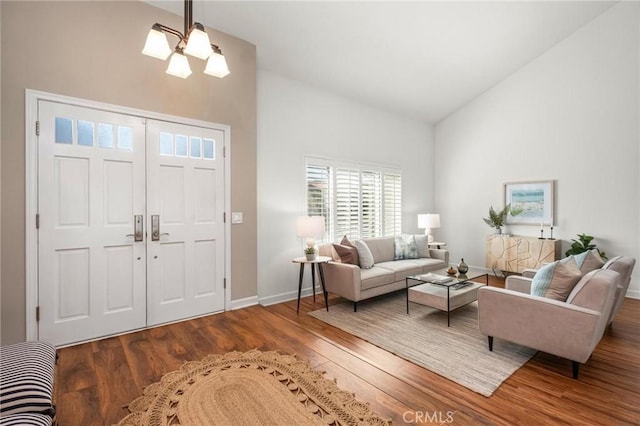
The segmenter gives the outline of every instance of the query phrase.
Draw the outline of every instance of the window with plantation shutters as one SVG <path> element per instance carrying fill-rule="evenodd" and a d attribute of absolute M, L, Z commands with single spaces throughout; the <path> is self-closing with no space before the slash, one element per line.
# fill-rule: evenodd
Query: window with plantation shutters
<path fill-rule="evenodd" d="M 351 239 L 366 238 L 391 235 L 399 235 L 401 231 L 401 175 L 399 170 L 391 170 L 387 167 L 355 164 L 347 164 L 326 159 L 306 157 L 306 180 L 307 210 L 308 216 L 324 216 L 326 230 L 325 241 L 335 241 L 346 235 Z"/>

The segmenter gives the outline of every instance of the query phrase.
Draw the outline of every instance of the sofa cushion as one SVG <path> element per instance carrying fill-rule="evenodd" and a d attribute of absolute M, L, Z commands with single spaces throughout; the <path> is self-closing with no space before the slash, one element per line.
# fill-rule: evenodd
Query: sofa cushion
<path fill-rule="evenodd" d="M 432 258 L 420 258 L 410 260 L 415 263 L 421 267 L 423 272 L 428 272 L 447 267 L 446 261 L 440 259 Z"/>
<path fill-rule="evenodd" d="M 394 272 L 394 277 L 393 281 L 399 281 L 404 280 L 407 276 L 414 275 L 422 273 L 423 267 L 412 259 L 405 259 L 407 260 L 402 260 L 382 262 L 376 264 L 377 267 L 384 268 L 390 270 Z"/>
<path fill-rule="evenodd" d="M 418 258 L 417 248 L 415 239 L 413 235 L 403 235 L 394 237 L 394 260 L 413 259 Z"/>
<path fill-rule="evenodd" d="M 357 265 L 361 265 L 360 264 L 359 258 L 356 246 L 350 241 L 346 235 L 345 235 L 340 242 L 340 245 L 351 247 L 355 250 L 355 259 L 353 264 Z"/>
<path fill-rule="evenodd" d="M 378 266 L 374 266 L 368 269 L 360 269 L 361 287 L 362 291 L 373 288 L 378 287 L 389 284 L 394 282 L 394 272 L 388 269 L 379 267 Z"/>
<path fill-rule="evenodd" d="M 423 235 L 418 234 L 413 236 L 416 244 L 418 258 L 431 258 L 430 251 L 428 241 L 428 235 Z"/>
<path fill-rule="evenodd" d="M 565 301 L 573 288 L 580 279 L 582 275 L 579 269 L 571 262 L 565 262 L 557 261 L 544 266 L 537 272 L 533 278 L 531 286 L 531 294 L 537 296 L 545 297 L 556 300 Z"/>
<path fill-rule="evenodd" d="M 356 240 L 355 243 L 359 259 L 360 267 L 364 269 L 371 269 L 374 265 L 374 258 L 368 246 L 364 241 L 360 240 Z"/>
<path fill-rule="evenodd" d="M 356 260 L 358 256 L 357 254 L 357 250 L 353 247 L 333 243 L 333 246 L 339 258 L 338 260 L 342 263 L 354 264 L 357 265 Z"/>
<path fill-rule="evenodd" d="M 382 237 L 368 238 L 363 240 L 367 245 L 369 249 L 373 256 L 375 263 L 394 260 L 394 237 L 393 236 L 389 237 Z"/>

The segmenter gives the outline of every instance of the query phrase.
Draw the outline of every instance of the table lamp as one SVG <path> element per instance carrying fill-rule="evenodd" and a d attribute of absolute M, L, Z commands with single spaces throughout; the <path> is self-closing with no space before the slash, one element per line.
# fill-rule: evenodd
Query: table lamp
<path fill-rule="evenodd" d="M 297 236 L 301 238 L 306 238 L 307 250 L 306 248 L 305 253 L 315 253 L 315 238 L 320 238 L 324 236 L 325 230 L 324 216 L 301 216 L 297 218 L 296 229 Z"/>
<path fill-rule="evenodd" d="M 440 228 L 440 217 L 437 213 L 435 214 L 418 214 L 418 228 L 425 229 L 425 234 L 428 235 L 428 242 L 430 243 L 434 241 L 431 231 L 434 228 Z"/>

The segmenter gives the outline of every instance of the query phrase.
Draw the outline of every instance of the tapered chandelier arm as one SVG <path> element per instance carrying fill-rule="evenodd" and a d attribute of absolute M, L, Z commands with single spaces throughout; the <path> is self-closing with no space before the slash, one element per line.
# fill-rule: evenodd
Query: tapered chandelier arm
<path fill-rule="evenodd" d="M 152 27 L 152 29 L 156 30 L 160 30 L 166 32 L 175 36 L 178 37 L 179 41 L 180 42 L 184 40 L 185 36 L 180 32 L 176 30 L 161 24 L 157 23 L 155 23 Z"/>

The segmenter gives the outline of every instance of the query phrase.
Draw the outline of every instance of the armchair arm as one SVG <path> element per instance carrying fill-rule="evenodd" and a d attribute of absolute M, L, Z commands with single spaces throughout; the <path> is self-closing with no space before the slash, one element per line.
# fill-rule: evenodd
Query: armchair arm
<path fill-rule="evenodd" d="M 505 289 L 516 291 L 522 293 L 530 294 L 531 288 L 532 279 L 515 275 L 511 275 L 506 278 L 505 285 Z"/>
<path fill-rule="evenodd" d="M 522 277 L 529 278 L 533 278 L 537 272 L 537 270 L 535 269 L 526 269 L 522 271 Z"/>
<path fill-rule="evenodd" d="M 493 287 L 483 287 L 478 290 L 479 329 L 483 334 L 503 339 L 575 361 L 585 363 L 600 339 L 598 323 L 604 320 L 600 312 L 554 300 Z"/>
<path fill-rule="evenodd" d="M 325 285 L 327 292 L 333 293 L 353 301 L 358 301 L 361 289 L 361 284 L 360 267 L 356 265 L 331 261 L 323 265 Z"/>

